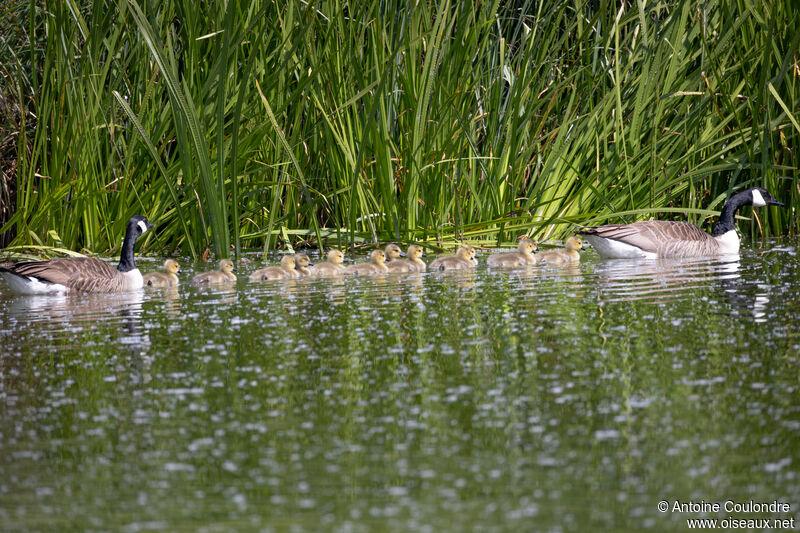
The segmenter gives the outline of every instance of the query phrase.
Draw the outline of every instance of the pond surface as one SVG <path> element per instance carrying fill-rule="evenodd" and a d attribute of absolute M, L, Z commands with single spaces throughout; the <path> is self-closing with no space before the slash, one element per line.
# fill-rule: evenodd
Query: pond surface
<path fill-rule="evenodd" d="M 576 268 L 490 271 L 482 264 L 475 272 L 251 283 L 246 278 L 261 262 L 240 266 L 236 288 L 213 290 L 190 287 L 118 296 L 14 297 L 0 280 L 0 528 L 5 531 L 626 531 L 686 531 L 688 518 L 719 518 L 800 519 L 800 259 L 796 241 L 745 245 L 740 258 L 669 261 L 603 261 L 590 249 Z M 662 502 L 786 502 L 789 512 L 659 512 Z M 183 280 L 208 267 L 183 261 Z M 159 269 L 161 260 L 141 259 L 142 271 Z"/>

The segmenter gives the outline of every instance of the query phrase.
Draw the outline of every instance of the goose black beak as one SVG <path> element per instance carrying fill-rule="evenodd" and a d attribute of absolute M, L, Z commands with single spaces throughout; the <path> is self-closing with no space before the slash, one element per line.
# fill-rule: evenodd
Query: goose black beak
<path fill-rule="evenodd" d="M 768 206 L 769 205 L 773 205 L 776 206 L 785 207 L 785 205 L 781 202 L 778 201 L 773 198 L 772 198 L 766 202 Z"/>

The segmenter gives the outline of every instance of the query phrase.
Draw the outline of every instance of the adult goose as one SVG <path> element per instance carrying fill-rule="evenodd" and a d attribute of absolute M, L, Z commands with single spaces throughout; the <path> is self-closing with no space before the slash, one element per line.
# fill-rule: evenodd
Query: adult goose
<path fill-rule="evenodd" d="M 155 288 L 173 287 L 178 285 L 179 279 L 176 274 L 180 272 L 180 264 L 172 258 L 165 260 L 163 272 L 154 272 L 144 275 L 143 280 L 144 286 Z"/>
<path fill-rule="evenodd" d="M 143 286 L 143 276 L 135 264 L 134 255 L 134 247 L 136 240 L 152 226 L 144 216 L 136 215 L 129 220 L 121 252 L 119 265 L 115 268 L 105 261 L 96 258 L 74 257 L 37 261 L 20 262 L 6 268 L 0 267 L 0 273 L 14 293 L 28 295 L 77 292 L 114 293 L 140 290 Z"/>
<path fill-rule="evenodd" d="M 738 253 L 740 241 L 736 232 L 734 216 L 740 207 L 747 205 L 758 207 L 773 205 L 784 206 L 765 189 L 754 186 L 730 197 L 723 207 L 719 218 L 710 235 L 694 225 L 686 222 L 664 221 L 644 221 L 623 225 L 607 225 L 585 228 L 579 231 L 603 258 L 623 258 L 690 257 Z"/>

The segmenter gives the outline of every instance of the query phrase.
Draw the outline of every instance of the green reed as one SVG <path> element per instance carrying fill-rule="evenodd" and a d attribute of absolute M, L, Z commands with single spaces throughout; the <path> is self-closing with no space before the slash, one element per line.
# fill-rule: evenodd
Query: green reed
<path fill-rule="evenodd" d="M 435 2 L 365 1 L 214 2 L 202 7 L 187 1 L 49 2 L 13 2 L 4 9 L 15 22 L 2 30 L 0 97 L 20 107 L 18 117 L 2 121 L 3 133 L 17 136 L 15 213 L 2 231 L 14 230 L 14 243 L 108 250 L 118 247 L 125 221 L 133 213 L 144 213 L 159 227 L 144 246 L 199 255 L 206 247 L 221 257 L 245 248 L 340 245 L 396 240 L 442 245 L 466 239 L 491 245 L 528 233 L 542 240 L 561 238 L 579 225 L 654 217 L 679 218 L 701 223 L 717 212 L 731 191 L 762 184 L 788 205 L 797 205 L 800 126 L 797 13 L 787 0 L 768 5 L 720 1 L 617 4 L 612 2 Z M 793 208 L 762 210 L 740 229 L 759 235 L 795 233 L 800 220 Z"/>

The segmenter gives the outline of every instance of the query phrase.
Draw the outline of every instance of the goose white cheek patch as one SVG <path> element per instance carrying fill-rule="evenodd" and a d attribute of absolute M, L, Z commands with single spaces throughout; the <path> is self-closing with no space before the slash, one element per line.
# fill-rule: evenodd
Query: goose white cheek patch
<path fill-rule="evenodd" d="M 766 202 L 761 194 L 757 189 L 753 189 L 752 194 L 753 199 L 752 200 L 752 205 L 756 207 L 761 207 L 766 206 Z"/>
<path fill-rule="evenodd" d="M 138 224 L 141 229 L 141 232 L 144 233 L 146 232 L 148 228 L 146 223 L 144 221 L 140 220 L 139 222 L 138 220 Z"/>

